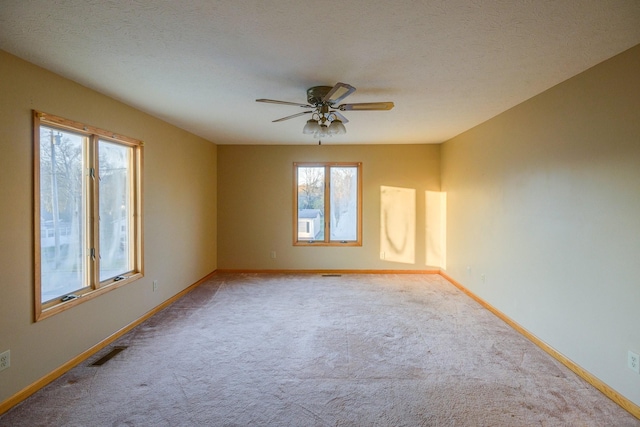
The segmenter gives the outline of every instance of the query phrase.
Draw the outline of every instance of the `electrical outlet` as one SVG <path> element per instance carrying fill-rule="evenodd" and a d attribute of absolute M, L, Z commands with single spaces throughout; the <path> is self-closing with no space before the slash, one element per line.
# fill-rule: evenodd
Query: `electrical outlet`
<path fill-rule="evenodd" d="M 158 288 L 158 280 L 154 280 L 153 283 L 153 292 L 156 292 Z"/>
<path fill-rule="evenodd" d="M 481 280 L 484 284 L 486 281 L 486 277 L 483 273 L 480 277 L 481 277 Z"/>
<path fill-rule="evenodd" d="M 0 353 L 0 371 L 1 371 L 10 367 L 10 350 L 3 351 L 5 352 Z"/>
<path fill-rule="evenodd" d="M 276 251 L 271 251 L 270 255 L 272 259 L 276 259 Z"/>
<path fill-rule="evenodd" d="M 640 374 L 640 356 L 636 353 L 633 352 L 629 350 L 628 353 L 628 367 L 634 371 Z"/>

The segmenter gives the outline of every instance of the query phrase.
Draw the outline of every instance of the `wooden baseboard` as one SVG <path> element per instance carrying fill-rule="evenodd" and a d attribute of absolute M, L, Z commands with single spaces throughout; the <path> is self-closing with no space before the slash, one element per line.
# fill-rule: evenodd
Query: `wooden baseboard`
<path fill-rule="evenodd" d="M 152 309 L 139 318 L 130 323 L 95 345 L 70 360 L 64 364 L 35 382 L 29 385 L 4 401 L 0 403 L 0 415 L 27 398 L 34 393 L 84 361 L 102 349 L 152 316 L 162 310 L 212 277 L 217 272 L 214 271 Z"/>
<path fill-rule="evenodd" d="M 307 270 L 301 269 L 258 269 L 254 270 L 248 269 L 218 269 L 217 272 L 221 274 L 227 273 L 234 274 L 440 274 L 440 269 L 420 270 L 363 270 L 341 269 L 311 269 Z"/>
<path fill-rule="evenodd" d="M 443 271 L 440 271 L 440 275 L 466 294 L 506 323 L 511 327 L 531 341 L 543 350 L 568 368 L 586 381 L 635 417 L 640 419 L 640 407 L 614 390 L 605 383 L 556 350 L 500 311 L 476 295 Z"/>

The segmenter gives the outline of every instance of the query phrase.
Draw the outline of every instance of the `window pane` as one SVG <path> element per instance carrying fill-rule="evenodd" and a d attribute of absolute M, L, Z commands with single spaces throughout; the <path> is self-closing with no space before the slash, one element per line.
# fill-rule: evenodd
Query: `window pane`
<path fill-rule="evenodd" d="M 330 210 L 330 240 L 345 241 L 353 241 L 357 240 L 358 209 L 358 180 L 357 167 L 331 167 Z"/>
<path fill-rule="evenodd" d="M 132 254 L 133 246 L 133 239 L 131 189 L 131 164 L 132 148 L 111 142 L 100 140 L 98 149 L 99 155 L 99 226 L 100 272 L 99 277 L 101 281 L 126 273 L 133 270 Z"/>
<path fill-rule="evenodd" d="M 45 302 L 88 286 L 86 230 L 86 212 L 85 185 L 83 172 L 85 137 L 71 133 L 40 126 L 40 133 L 40 252 L 41 284 L 41 302 Z"/>
<path fill-rule="evenodd" d="M 325 171 L 325 167 L 298 167 L 297 172 L 298 208 L 298 240 L 324 240 L 324 199 Z"/>

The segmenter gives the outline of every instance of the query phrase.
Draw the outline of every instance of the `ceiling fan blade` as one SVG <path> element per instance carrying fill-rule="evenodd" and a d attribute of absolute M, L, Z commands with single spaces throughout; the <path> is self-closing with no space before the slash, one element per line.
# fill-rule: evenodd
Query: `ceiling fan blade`
<path fill-rule="evenodd" d="M 331 111 L 331 113 L 335 115 L 343 124 L 348 123 L 349 121 L 346 117 L 337 111 Z"/>
<path fill-rule="evenodd" d="M 341 105 L 337 108 L 341 111 L 362 111 L 385 110 L 391 110 L 394 106 L 394 102 L 374 102 L 372 103 L 366 103 L 344 104 Z"/>
<path fill-rule="evenodd" d="M 314 112 L 311 110 L 309 111 L 307 111 L 295 114 L 278 119 L 271 121 L 274 122 L 279 122 L 283 121 L 297 117 Z"/>
<path fill-rule="evenodd" d="M 322 101 L 324 103 L 333 104 L 341 101 L 356 90 L 356 88 L 352 86 L 345 83 L 338 82 L 323 98 Z"/>
<path fill-rule="evenodd" d="M 314 108 L 310 105 L 284 101 L 275 100 L 267 99 L 256 99 L 256 102 L 272 103 L 276 104 L 291 105 L 297 106 L 305 108 Z"/>

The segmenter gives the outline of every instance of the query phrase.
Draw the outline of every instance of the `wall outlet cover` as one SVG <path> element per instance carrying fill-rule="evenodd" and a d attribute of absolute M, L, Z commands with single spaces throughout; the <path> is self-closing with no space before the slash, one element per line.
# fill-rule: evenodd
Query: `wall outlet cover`
<path fill-rule="evenodd" d="M 10 367 L 10 350 L 3 351 L 5 352 L 0 353 L 0 371 L 1 371 Z"/>
<path fill-rule="evenodd" d="M 628 367 L 634 371 L 640 374 L 640 355 L 631 351 L 628 351 Z"/>

